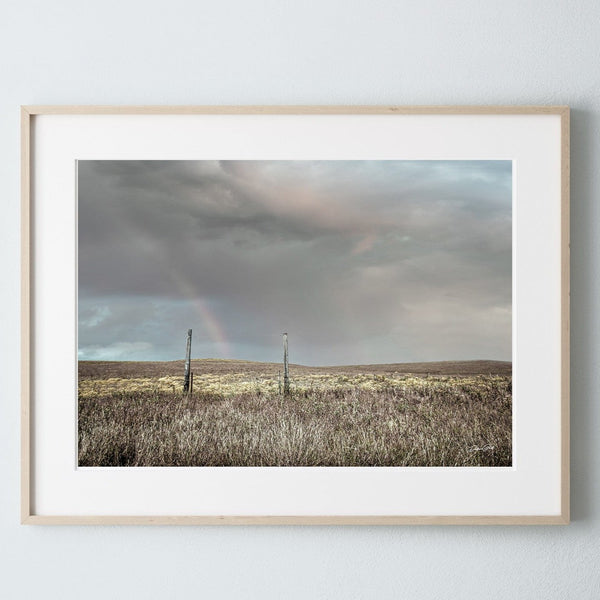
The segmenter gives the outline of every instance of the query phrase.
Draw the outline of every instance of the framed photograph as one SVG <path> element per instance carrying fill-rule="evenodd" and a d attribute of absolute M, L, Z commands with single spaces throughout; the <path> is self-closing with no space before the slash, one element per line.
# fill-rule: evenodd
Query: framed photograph
<path fill-rule="evenodd" d="M 22 112 L 22 523 L 56 524 L 565 524 L 569 522 L 569 108 L 560 106 L 438 107 L 150 107 L 26 106 Z"/>

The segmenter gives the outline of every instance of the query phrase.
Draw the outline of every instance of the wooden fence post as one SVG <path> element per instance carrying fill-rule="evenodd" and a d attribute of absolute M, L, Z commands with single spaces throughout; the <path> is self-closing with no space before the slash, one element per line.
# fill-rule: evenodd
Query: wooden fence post
<path fill-rule="evenodd" d="M 288 359 L 288 334 L 284 332 L 283 337 L 284 359 L 284 396 L 289 396 L 290 392 L 289 382 Z"/>
<path fill-rule="evenodd" d="M 190 369 L 191 349 L 192 333 L 192 329 L 189 329 L 187 333 L 186 354 L 183 391 L 185 393 L 189 392 L 190 382 Z"/>
<path fill-rule="evenodd" d="M 192 397 L 193 393 L 193 387 L 194 375 L 193 371 L 191 372 L 190 373 L 190 380 L 189 393 L 189 397 Z"/>

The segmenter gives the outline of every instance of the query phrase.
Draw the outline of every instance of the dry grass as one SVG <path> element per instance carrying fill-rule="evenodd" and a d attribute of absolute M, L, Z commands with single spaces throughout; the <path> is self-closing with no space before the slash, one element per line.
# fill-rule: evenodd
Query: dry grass
<path fill-rule="evenodd" d="M 180 395 L 182 377 L 159 367 L 175 363 L 81 363 L 79 405 L 79 463 L 83 466 L 510 466 L 511 460 L 512 381 L 510 374 L 464 375 L 410 375 L 393 365 L 367 367 L 295 368 L 291 397 L 283 399 L 278 392 L 277 365 L 223 361 L 197 361 L 193 398 Z"/>

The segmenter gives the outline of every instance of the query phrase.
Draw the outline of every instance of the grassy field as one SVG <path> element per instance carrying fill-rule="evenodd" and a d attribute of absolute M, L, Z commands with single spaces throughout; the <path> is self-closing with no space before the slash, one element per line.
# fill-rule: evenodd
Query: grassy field
<path fill-rule="evenodd" d="M 511 466 L 512 379 L 510 363 L 487 361 L 423 363 L 334 367 L 305 367 L 291 364 L 291 395 L 285 398 L 280 394 L 278 381 L 279 363 L 209 360 L 193 360 L 194 393 L 190 398 L 182 395 L 183 362 L 79 362 L 79 464 L 83 466 Z"/>

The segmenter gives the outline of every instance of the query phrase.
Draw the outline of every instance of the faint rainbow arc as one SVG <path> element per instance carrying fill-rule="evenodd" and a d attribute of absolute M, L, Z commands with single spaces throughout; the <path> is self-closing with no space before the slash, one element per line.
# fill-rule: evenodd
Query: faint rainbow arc
<path fill-rule="evenodd" d="M 174 284 L 186 299 L 191 303 L 202 320 L 204 331 L 215 345 L 221 358 L 231 358 L 231 347 L 223 327 L 216 315 L 199 293 L 197 289 L 176 269 L 171 269 L 169 273 Z"/>

